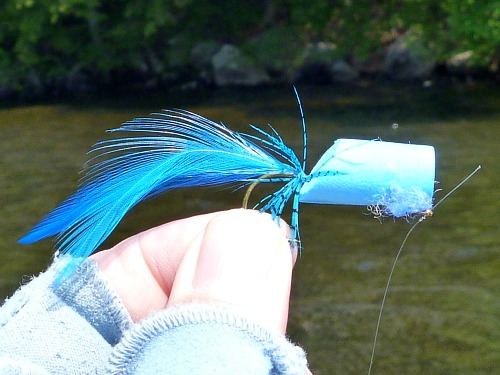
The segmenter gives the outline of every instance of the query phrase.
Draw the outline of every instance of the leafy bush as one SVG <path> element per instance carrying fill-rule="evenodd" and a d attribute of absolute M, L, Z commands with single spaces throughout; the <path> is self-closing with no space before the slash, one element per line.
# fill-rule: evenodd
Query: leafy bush
<path fill-rule="evenodd" d="M 189 61 L 189 52 L 194 44 L 209 40 L 246 46 L 250 50 L 256 51 L 256 58 L 269 65 L 269 59 L 261 54 L 270 48 L 277 53 L 275 59 L 285 59 L 271 64 L 279 68 L 290 64 L 299 53 L 286 50 L 302 47 L 309 43 L 326 42 L 334 46 L 336 54 L 362 60 L 403 34 L 413 31 L 421 35 L 426 49 L 442 62 L 459 53 L 470 51 L 472 63 L 481 66 L 497 66 L 500 59 L 500 4 L 495 0 L 392 0 L 381 2 L 366 0 L 251 0 L 243 2 L 236 0 L 140 0 L 136 1 L 124 0 L 111 1 L 97 0 L 4 0 L 0 5 L 0 90 L 41 90 L 60 85 L 76 75 L 102 83 L 133 73 L 137 78 L 161 76 Z M 253 42 L 260 40 L 264 43 L 261 47 Z"/>

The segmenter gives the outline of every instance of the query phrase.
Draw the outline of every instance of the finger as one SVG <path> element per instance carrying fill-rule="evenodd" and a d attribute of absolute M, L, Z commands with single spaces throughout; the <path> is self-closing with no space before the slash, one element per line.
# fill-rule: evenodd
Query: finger
<path fill-rule="evenodd" d="M 208 214 L 197 216 L 168 223 L 141 233 L 121 242 L 113 248 L 95 254 L 90 257 L 96 261 L 104 276 L 115 290 L 135 322 L 165 307 L 168 300 L 177 269 L 187 249 L 198 235 L 204 231 L 208 222 L 220 212 Z"/>
<path fill-rule="evenodd" d="M 249 316 L 268 328 L 277 329 L 284 333 L 286 328 L 292 271 L 294 260 L 286 235 L 287 231 L 286 226 L 278 225 L 269 215 L 250 210 L 233 210 L 222 213 L 211 219 L 205 230 L 191 246 L 182 261 L 176 276 L 168 305 L 198 301 L 224 302 L 239 308 Z"/>

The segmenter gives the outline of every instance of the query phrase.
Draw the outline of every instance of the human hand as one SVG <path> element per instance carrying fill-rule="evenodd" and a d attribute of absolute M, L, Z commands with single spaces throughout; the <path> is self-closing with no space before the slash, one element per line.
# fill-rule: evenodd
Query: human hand
<path fill-rule="evenodd" d="M 265 367 L 268 360 L 279 367 L 283 364 L 301 374 L 307 370 L 304 352 L 273 331 L 285 333 L 287 321 L 291 277 L 297 251 L 291 251 L 287 237 L 290 228 L 283 223 L 279 226 L 269 215 L 250 210 L 232 210 L 188 218 L 163 225 L 132 237 L 110 249 L 91 256 L 102 272 L 97 272 L 94 264 L 87 264 L 75 275 L 73 280 L 58 287 L 49 287 L 57 271 L 57 264 L 16 293 L 2 311 L 9 318 L 0 331 L 0 341 L 8 356 L 13 356 L 15 368 L 30 366 L 37 369 L 47 369 L 55 373 L 93 373 L 106 366 L 118 372 L 133 365 L 143 370 L 169 368 L 174 364 L 182 366 L 196 363 L 196 368 L 212 368 L 239 366 L 239 361 L 231 363 L 231 358 L 238 358 L 239 348 L 243 359 L 248 353 L 253 360 L 261 355 L 262 362 L 250 360 Z M 246 335 L 236 329 L 228 333 L 223 327 L 233 327 L 223 320 L 220 327 L 205 326 L 186 345 L 199 348 L 190 352 L 183 347 L 178 352 L 167 350 L 173 357 L 163 356 L 163 362 L 159 361 L 155 346 L 175 348 L 186 341 L 186 332 L 201 322 L 188 320 L 181 330 L 167 329 L 180 316 L 178 311 L 200 311 L 201 301 L 211 313 L 230 311 L 229 317 L 247 322 L 242 325 Z M 110 289 L 114 289 L 133 321 L 142 323 L 131 326 L 120 305 L 112 298 L 113 294 L 101 284 L 102 277 L 108 280 Z M 209 354 L 204 358 L 200 355 L 206 347 L 206 338 L 217 344 L 215 353 L 205 350 Z M 272 347 L 272 354 L 259 352 L 259 345 L 264 348 Z M 230 346 L 237 348 L 234 356 L 229 347 L 224 349 L 224 342 L 231 342 Z M 13 364 L 0 362 L 0 369 Z M 18 337 L 31 337 L 27 342 Z M 220 354 L 229 355 L 227 362 Z M 179 373 L 176 366 L 171 373 Z M 233 305 L 229 310 L 223 305 Z"/>
<path fill-rule="evenodd" d="M 277 329 L 285 333 L 287 321 L 291 278 L 297 250 L 291 251 L 288 240 L 289 228 L 286 224 L 277 225 L 270 215 L 251 210 L 238 209 L 193 217 L 168 223 L 136 235 L 107 250 L 93 255 L 105 277 L 118 294 L 133 320 L 137 322 L 158 311 L 174 305 L 195 302 L 222 302 L 243 310 L 250 318 L 271 329 Z"/>
<path fill-rule="evenodd" d="M 134 321 L 139 321 L 160 310 L 178 304 L 194 302 L 225 302 L 242 310 L 250 317 L 265 326 L 285 333 L 287 324 L 292 270 L 296 260 L 297 249 L 291 248 L 289 241 L 290 229 L 285 223 L 277 224 L 270 215 L 251 210 L 238 209 L 197 216 L 168 223 L 141 233 L 122 242 L 110 249 L 95 254 L 91 257 L 97 262 L 104 276 L 115 290 Z"/>

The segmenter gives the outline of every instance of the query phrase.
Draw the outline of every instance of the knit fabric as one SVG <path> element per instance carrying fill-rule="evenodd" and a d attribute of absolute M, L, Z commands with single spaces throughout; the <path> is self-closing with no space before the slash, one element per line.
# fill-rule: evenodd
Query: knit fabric
<path fill-rule="evenodd" d="M 0 309 L 0 373 L 8 375 L 85 374 L 162 374 L 166 375 L 181 374 L 195 375 L 200 374 L 246 374 L 251 375 L 306 374 L 307 362 L 303 350 L 289 342 L 281 333 L 267 330 L 247 318 L 244 313 L 230 306 L 217 304 L 185 304 L 161 311 L 134 325 L 121 302 L 102 277 L 96 264 L 87 260 L 71 278 L 54 289 L 53 282 L 64 259 L 59 258 L 52 267 L 19 289 Z"/>

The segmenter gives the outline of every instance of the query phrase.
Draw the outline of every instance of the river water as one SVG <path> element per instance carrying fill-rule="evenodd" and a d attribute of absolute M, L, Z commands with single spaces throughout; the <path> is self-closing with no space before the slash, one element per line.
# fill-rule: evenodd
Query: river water
<path fill-rule="evenodd" d="M 309 169 L 336 138 L 360 138 L 434 145 L 437 153 L 437 200 L 481 164 L 482 170 L 436 209 L 435 214 L 416 229 L 408 241 L 395 271 L 381 324 L 372 374 L 492 374 L 500 369 L 500 230 L 498 214 L 500 207 L 500 90 L 492 84 L 396 85 L 366 83 L 353 86 L 298 86 L 308 126 L 308 161 Z M 83 98 L 77 101 L 2 107 L 0 113 L 0 295 L 5 297 L 12 293 L 26 275 L 37 273 L 49 264 L 53 248 L 50 240 L 31 246 L 20 246 L 15 241 L 45 214 L 74 190 L 88 150 L 93 143 L 106 137 L 104 131 L 132 118 L 165 108 L 180 107 L 224 123 L 233 130 L 249 132 L 248 122 L 263 127 L 270 123 L 300 158 L 302 150 L 302 136 L 298 107 L 291 87 L 246 90 L 234 90 L 131 97 Z M 300 219 L 303 253 L 296 266 L 292 294 L 289 335 L 306 349 L 314 374 L 364 374 L 368 368 L 374 332 L 383 292 L 394 257 L 410 225 L 403 220 L 386 220 L 381 224 L 368 215 L 364 207 L 328 206 L 302 204 Z M 150 226 L 195 214 L 241 206 L 243 191 L 204 188 L 175 191 L 134 208 L 105 244 L 109 245 Z M 265 196 L 271 189 L 259 186 L 253 194 L 254 199 Z"/>

